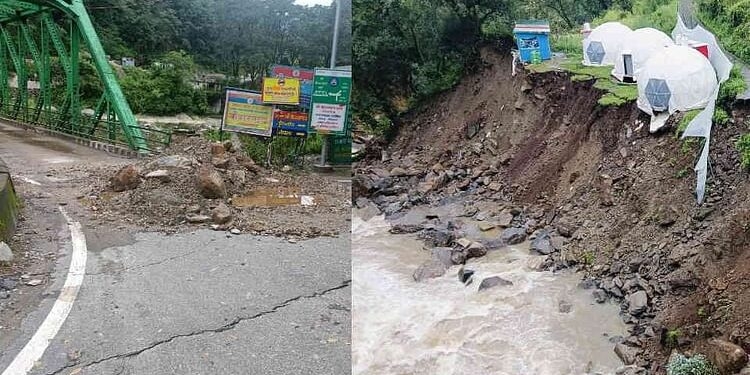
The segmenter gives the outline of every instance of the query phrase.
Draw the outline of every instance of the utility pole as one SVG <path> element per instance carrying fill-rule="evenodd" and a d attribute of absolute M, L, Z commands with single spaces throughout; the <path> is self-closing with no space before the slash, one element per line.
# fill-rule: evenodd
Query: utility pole
<path fill-rule="evenodd" d="M 334 28 L 330 64 L 330 69 L 335 69 L 336 67 L 337 49 L 338 45 L 340 21 L 341 9 L 341 0 L 335 0 L 336 6 Z M 322 139 L 321 158 L 319 168 L 323 170 L 329 170 L 333 168 L 327 162 L 328 157 L 329 137 L 325 135 L 322 135 Z"/>

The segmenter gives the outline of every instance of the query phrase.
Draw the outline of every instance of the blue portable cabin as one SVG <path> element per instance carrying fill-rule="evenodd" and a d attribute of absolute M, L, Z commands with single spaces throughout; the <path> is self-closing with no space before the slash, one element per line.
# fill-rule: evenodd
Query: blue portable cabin
<path fill-rule="evenodd" d="M 522 62 L 526 63 L 531 62 L 535 51 L 537 51 L 541 60 L 548 60 L 552 58 L 552 53 L 550 45 L 549 36 L 551 29 L 548 21 L 540 20 L 529 20 L 516 23 L 513 32 Z"/>

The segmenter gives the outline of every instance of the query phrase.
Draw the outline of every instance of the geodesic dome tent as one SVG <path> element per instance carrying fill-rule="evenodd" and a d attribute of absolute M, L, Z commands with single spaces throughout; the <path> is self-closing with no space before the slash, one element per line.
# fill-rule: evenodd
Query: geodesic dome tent
<path fill-rule="evenodd" d="M 614 68 L 611 74 L 622 82 L 626 75 L 633 77 L 652 55 L 661 51 L 666 47 L 671 46 L 675 44 L 669 36 L 661 31 L 653 28 L 642 28 L 633 31 L 630 38 L 623 44 L 614 61 Z"/>
<path fill-rule="evenodd" d="M 584 57 L 583 64 L 589 66 L 614 65 L 615 58 L 627 40 L 631 39 L 633 31 L 626 26 L 618 22 L 607 22 L 593 29 L 589 35 L 583 41 L 583 55 Z"/>
<path fill-rule="evenodd" d="M 636 74 L 638 85 L 638 98 L 637 103 L 639 108 L 650 115 L 660 112 L 668 111 L 670 114 L 676 111 L 686 111 L 705 107 L 712 99 L 714 91 L 718 85 L 716 74 L 713 67 L 707 58 L 695 49 L 685 46 L 674 45 L 652 55 Z"/>

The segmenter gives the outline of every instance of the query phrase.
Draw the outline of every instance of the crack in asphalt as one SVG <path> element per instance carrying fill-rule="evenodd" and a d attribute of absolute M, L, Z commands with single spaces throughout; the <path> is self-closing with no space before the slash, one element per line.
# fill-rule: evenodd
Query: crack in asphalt
<path fill-rule="evenodd" d="M 150 263 L 135 266 L 118 270 L 112 273 L 106 272 L 87 273 L 86 276 L 90 276 L 111 275 L 114 273 L 120 274 L 119 273 L 129 272 L 142 269 L 153 266 L 162 264 L 171 261 L 187 257 L 196 253 L 204 249 L 197 249 L 192 251 L 174 256 Z"/>
<path fill-rule="evenodd" d="M 118 354 L 106 357 L 105 358 L 89 362 L 83 365 L 73 364 L 68 365 L 45 375 L 57 375 L 68 369 L 75 367 L 82 369 L 105 362 L 118 359 L 132 358 L 161 345 L 169 343 L 177 339 L 202 335 L 208 333 L 221 333 L 232 329 L 242 322 L 254 320 L 276 312 L 298 301 L 317 298 L 337 290 L 343 289 L 351 285 L 351 280 L 347 280 L 340 284 L 334 287 L 306 295 L 302 295 L 286 300 L 279 304 L 269 309 L 250 316 L 236 318 L 231 322 L 217 328 L 205 329 L 183 334 L 173 335 L 168 338 L 154 342 L 143 348 L 122 354 Z"/>

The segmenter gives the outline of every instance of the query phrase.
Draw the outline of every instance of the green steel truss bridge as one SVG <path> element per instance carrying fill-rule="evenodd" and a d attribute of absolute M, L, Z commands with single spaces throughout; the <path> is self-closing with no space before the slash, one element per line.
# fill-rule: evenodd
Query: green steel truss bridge
<path fill-rule="evenodd" d="M 19 122 L 78 137 L 124 146 L 141 153 L 148 153 L 170 142 L 171 133 L 139 126 L 121 89 L 114 71 L 109 62 L 82 0 L 0 0 L 0 118 Z M 82 113 L 81 97 L 80 62 L 83 53 L 89 54 L 104 92 L 92 112 Z"/>

